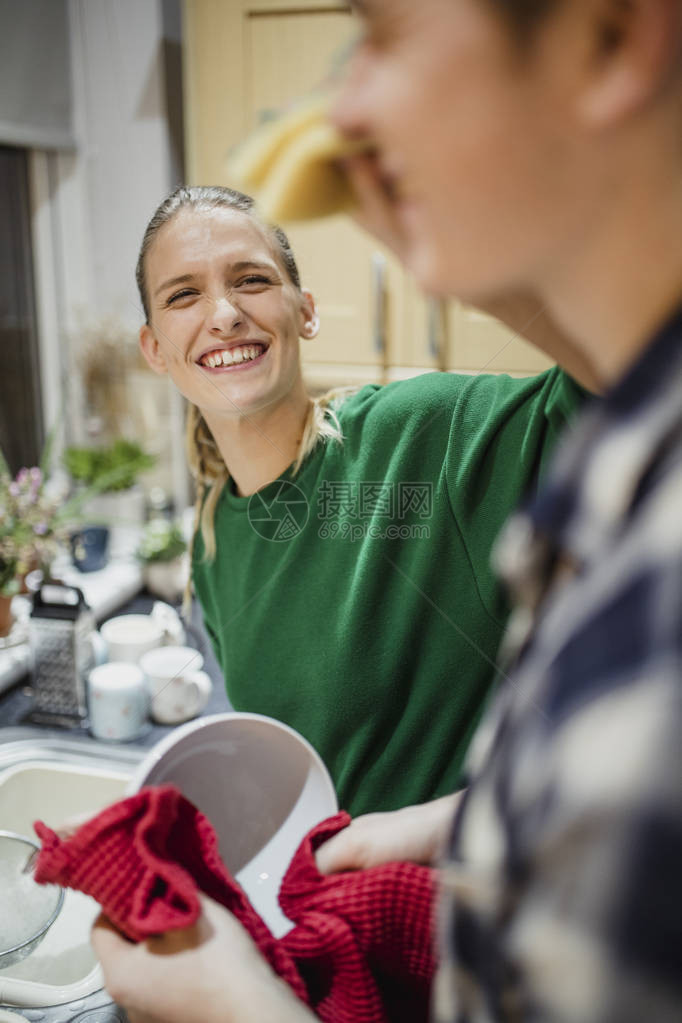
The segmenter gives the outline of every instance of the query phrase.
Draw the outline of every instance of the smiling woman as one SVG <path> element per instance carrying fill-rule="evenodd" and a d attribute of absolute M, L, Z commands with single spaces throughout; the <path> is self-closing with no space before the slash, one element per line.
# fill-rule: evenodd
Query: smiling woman
<path fill-rule="evenodd" d="M 286 235 L 278 227 L 265 227 L 255 216 L 251 197 L 227 188 L 178 188 L 158 207 L 145 232 L 135 273 L 146 317 L 140 337 L 143 352 L 154 372 L 167 373 L 191 404 L 187 428 L 189 463 L 198 485 L 197 510 L 201 510 L 204 542 L 211 557 L 215 550 L 213 518 L 216 501 L 229 474 L 241 493 L 253 493 L 296 458 L 297 466 L 320 439 L 340 439 L 340 431 L 330 404 L 331 395 L 313 399 L 306 394 L 301 374 L 298 350 L 298 337 L 314 338 L 319 325 L 312 295 L 301 289 L 298 269 Z M 276 441 L 254 423 L 259 416 L 276 416 Z M 230 449 L 230 472 L 220 451 Z M 254 424 L 246 439 L 241 435 L 246 422 Z M 259 448 L 258 458 L 251 449 L 254 442 Z"/>
<path fill-rule="evenodd" d="M 391 385 L 310 398 L 300 372 L 299 337 L 312 338 L 319 328 L 313 296 L 302 285 L 284 233 L 259 221 L 248 196 L 223 188 L 180 188 L 161 205 L 145 235 L 137 273 L 147 319 L 140 332 L 141 347 L 152 369 L 167 374 L 190 403 L 187 435 L 190 465 L 197 481 L 197 528 L 193 545 L 193 582 L 234 708 L 277 717 L 303 734 L 323 758 L 333 778 L 341 804 L 352 812 L 393 808 L 453 790 L 461 781 L 461 766 L 470 735 L 496 675 L 495 656 L 506 615 L 506 601 L 489 568 L 489 551 L 501 523 L 527 486 L 534 484 L 545 456 L 582 394 L 558 369 L 531 379 L 433 374 Z"/>
<path fill-rule="evenodd" d="M 204 188 L 194 195 L 183 189 L 164 205 L 165 223 L 158 214 L 146 234 L 138 274 L 145 298 L 147 321 L 141 332 L 142 350 L 155 371 L 169 373 L 179 390 L 203 412 L 215 436 L 229 432 L 235 421 L 282 404 L 303 422 L 309 405 L 299 368 L 298 337 L 315 335 L 318 323 L 312 296 L 300 288 L 297 272 L 293 278 L 282 253 L 289 247 L 242 208 L 246 198 L 234 193 L 236 204 L 226 202 L 226 193 Z M 259 481 L 242 480 L 233 472 L 241 490 L 256 489 Z"/>

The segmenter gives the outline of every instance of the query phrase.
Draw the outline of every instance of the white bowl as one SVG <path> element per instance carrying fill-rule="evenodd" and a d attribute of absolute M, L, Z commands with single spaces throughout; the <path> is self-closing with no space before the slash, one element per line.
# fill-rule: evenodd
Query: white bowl
<path fill-rule="evenodd" d="M 332 781 L 319 755 L 299 733 L 278 721 L 262 715 L 233 712 L 206 717 L 177 728 L 149 751 L 133 776 L 126 791 L 131 795 L 146 785 L 173 784 L 208 817 L 217 833 L 221 858 L 277 938 L 282 936 L 293 926 L 280 910 L 276 897 L 283 876 L 300 841 L 313 826 L 337 812 L 338 804 Z"/>

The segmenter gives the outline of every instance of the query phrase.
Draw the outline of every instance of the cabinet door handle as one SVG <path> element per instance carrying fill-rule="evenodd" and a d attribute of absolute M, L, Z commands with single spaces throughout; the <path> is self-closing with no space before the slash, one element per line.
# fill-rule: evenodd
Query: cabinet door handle
<path fill-rule="evenodd" d="M 372 256 L 373 321 L 373 345 L 376 352 L 382 355 L 386 350 L 387 288 L 387 260 L 381 252 L 375 252 Z"/>
<path fill-rule="evenodd" d="M 444 341 L 446 332 L 446 307 L 444 301 L 440 299 L 430 299 L 428 303 L 428 354 L 434 359 L 440 361 L 442 357 Z"/>

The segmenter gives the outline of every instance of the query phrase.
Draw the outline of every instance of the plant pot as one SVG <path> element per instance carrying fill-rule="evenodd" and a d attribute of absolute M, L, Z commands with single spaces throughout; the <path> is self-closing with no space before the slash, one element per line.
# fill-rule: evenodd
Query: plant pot
<path fill-rule="evenodd" d="M 13 623 L 13 617 L 11 609 L 12 597 L 0 595 L 0 637 L 4 637 L 8 635 L 11 630 Z"/>
<path fill-rule="evenodd" d="M 137 485 L 125 490 L 99 494 L 89 500 L 83 510 L 83 515 L 90 523 L 110 526 L 110 539 L 109 552 L 112 559 L 133 557 L 136 550 L 144 526 L 146 511 L 146 500 L 144 490 Z"/>
<path fill-rule="evenodd" d="M 144 490 L 138 484 L 126 490 L 107 492 L 96 495 L 89 500 L 82 513 L 94 522 L 110 523 L 119 526 L 140 528 L 144 525 L 146 512 L 146 502 Z"/>
<path fill-rule="evenodd" d="M 143 572 L 145 585 L 151 593 L 162 598 L 168 603 L 172 603 L 182 597 L 188 577 L 189 566 L 187 557 L 184 555 L 169 561 L 157 561 L 145 563 Z"/>

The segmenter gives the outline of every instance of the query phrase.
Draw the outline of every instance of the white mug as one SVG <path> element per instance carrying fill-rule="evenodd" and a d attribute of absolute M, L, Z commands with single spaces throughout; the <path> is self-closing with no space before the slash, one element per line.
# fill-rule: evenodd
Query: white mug
<path fill-rule="evenodd" d="M 194 717 L 206 706 L 212 689 L 212 683 L 206 672 L 202 671 L 203 657 L 196 649 L 184 646 L 166 646 L 147 652 L 140 660 L 140 666 L 146 676 L 151 699 L 151 713 L 154 720 L 163 724 L 176 724 Z"/>
<path fill-rule="evenodd" d="M 126 662 L 111 662 L 94 667 L 88 677 L 88 690 L 90 731 L 96 738 L 114 741 L 127 741 L 138 737 L 144 730 L 149 711 L 149 694 L 144 673 L 138 665 Z"/>
<path fill-rule="evenodd" d="M 110 619 L 101 626 L 100 632 L 107 645 L 109 661 L 114 662 L 124 661 L 137 663 L 143 654 L 162 645 L 165 637 L 162 625 L 148 614 L 127 614 Z"/>

